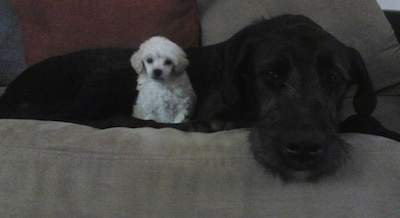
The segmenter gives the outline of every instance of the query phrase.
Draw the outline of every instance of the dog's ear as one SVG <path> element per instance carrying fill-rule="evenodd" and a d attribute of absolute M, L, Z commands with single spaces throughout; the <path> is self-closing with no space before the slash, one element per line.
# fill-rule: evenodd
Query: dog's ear
<path fill-rule="evenodd" d="M 230 106 L 236 105 L 242 103 L 238 101 L 242 98 L 244 94 L 244 86 L 245 74 L 248 69 L 246 69 L 247 66 L 246 61 L 248 59 L 252 45 L 254 44 L 256 40 L 250 37 L 243 32 L 236 35 L 229 40 L 227 42 L 224 49 L 225 56 L 224 57 L 224 70 L 222 88 L 222 96 L 225 103 Z"/>
<path fill-rule="evenodd" d="M 139 51 L 137 51 L 131 56 L 130 61 L 131 65 L 135 71 L 139 74 L 145 73 L 144 72 L 144 68 L 142 60 L 142 53 L 139 49 Z"/>
<path fill-rule="evenodd" d="M 377 102 L 377 98 L 370 78 L 364 62 L 359 52 L 353 48 L 349 48 L 349 55 L 351 68 L 350 72 L 353 82 L 358 85 L 353 101 L 353 106 L 357 114 L 364 115 L 368 116 L 372 114 L 375 109 Z"/>
<path fill-rule="evenodd" d="M 175 67 L 174 71 L 178 73 L 180 73 L 184 71 L 185 71 L 185 69 L 189 66 L 189 62 L 188 59 L 182 56 L 182 57 L 179 58 L 176 66 Z"/>

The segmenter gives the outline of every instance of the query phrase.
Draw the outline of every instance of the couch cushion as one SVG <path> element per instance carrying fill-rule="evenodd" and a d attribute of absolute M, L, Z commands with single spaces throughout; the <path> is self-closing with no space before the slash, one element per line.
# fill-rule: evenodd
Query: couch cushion
<path fill-rule="evenodd" d="M 204 45 L 213 44 L 227 39 L 244 26 L 262 17 L 268 18 L 283 14 L 303 14 L 314 20 L 344 43 L 353 47 L 360 51 L 365 61 L 376 89 L 381 90 L 392 86 L 400 82 L 400 50 L 394 34 L 389 23 L 375 0 L 354 0 L 350 1 L 346 0 L 323 0 L 319 1 L 299 0 L 282 0 L 276 1 L 254 0 L 222 0 L 218 1 L 200 0 L 198 2 L 202 17 L 201 21 L 203 33 L 202 38 Z"/>
<path fill-rule="evenodd" d="M 178 0 L 158 0 L 138 1 L 120 0 L 106 1 L 84 0 L 13 0 L 13 4 L 17 14 L 22 33 L 26 59 L 28 64 L 32 64 L 51 56 L 63 54 L 84 49 L 100 47 L 136 47 L 147 38 L 154 35 L 165 35 L 183 47 L 196 46 L 198 39 L 198 26 L 195 0 L 186 1 Z"/>
<path fill-rule="evenodd" d="M 0 214 L 4 217 L 333 217 L 397 217 L 400 213 L 400 195 L 399 191 L 400 167 L 400 143 L 385 138 L 358 134 L 344 134 L 342 138 L 353 146 L 352 159 L 337 174 L 315 183 L 293 183 L 287 184 L 267 173 L 255 162 L 246 139 L 247 131 L 243 130 L 226 131 L 212 134 L 192 133 L 185 133 L 170 129 L 157 130 L 149 128 L 134 129 L 120 128 L 100 130 L 78 125 L 64 123 L 21 120 L 0 120 Z"/>

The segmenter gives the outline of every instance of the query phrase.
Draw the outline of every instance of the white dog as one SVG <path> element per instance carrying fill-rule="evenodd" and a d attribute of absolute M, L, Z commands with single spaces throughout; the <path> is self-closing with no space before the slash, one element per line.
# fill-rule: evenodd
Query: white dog
<path fill-rule="evenodd" d="M 138 74 L 137 89 L 139 91 L 134 108 L 134 117 L 146 120 L 153 120 L 162 123 L 180 123 L 188 119 L 191 114 L 196 102 L 196 96 L 185 70 L 189 63 L 183 50 L 176 44 L 164 37 L 156 36 L 149 39 L 140 45 L 139 50 L 133 54 L 130 60 L 132 66 Z"/>

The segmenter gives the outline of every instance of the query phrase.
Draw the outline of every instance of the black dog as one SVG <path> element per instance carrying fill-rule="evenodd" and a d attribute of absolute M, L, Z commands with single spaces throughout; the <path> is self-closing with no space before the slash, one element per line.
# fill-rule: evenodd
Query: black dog
<path fill-rule="evenodd" d="M 0 118 L 28 118 L 74 122 L 100 128 L 107 128 L 116 126 L 135 127 L 149 126 L 158 128 L 172 127 L 188 131 L 215 131 L 234 128 L 251 127 L 249 138 L 256 160 L 268 169 L 287 180 L 299 178 L 308 179 L 315 179 L 338 168 L 346 158 L 349 148 L 338 136 L 339 123 L 337 113 L 344 95 L 350 86 L 359 85 L 354 98 L 354 107 L 357 114 L 351 119 L 356 120 L 374 119 L 369 117 L 376 105 L 376 97 L 363 62 L 357 51 L 344 45 L 306 17 L 287 15 L 264 21 L 260 21 L 243 29 L 226 42 L 212 46 L 187 50 L 190 65 L 187 71 L 198 98 L 198 104 L 192 122 L 180 124 L 163 124 L 136 119 L 131 116 L 136 94 L 136 74 L 128 63 L 133 50 L 128 49 L 103 49 L 84 51 L 48 59 L 29 68 L 9 86 L 6 92 L 0 99 Z M 379 132 L 375 127 L 364 130 L 377 134 L 386 135 L 378 122 Z M 353 122 L 347 122 L 343 127 L 348 131 L 358 131 Z"/>

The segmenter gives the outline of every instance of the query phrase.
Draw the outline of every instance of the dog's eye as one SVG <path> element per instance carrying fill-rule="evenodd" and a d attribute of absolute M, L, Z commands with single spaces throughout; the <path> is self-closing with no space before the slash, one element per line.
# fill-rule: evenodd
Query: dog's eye
<path fill-rule="evenodd" d="M 330 74 L 329 74 L 327 79 L 328 83 L 333 84 L 337 82 L 338 80 L 338 76 L 336 74 L 332 73 Z"/>
<path fill-rule="evenodd" d="M 332 71 L 328 73 L 327 73 L 323 79 L 324 80 L 325 86 L 324 90 L 330 95 L 336 97 L 340 96 L 344 94 L 346 90 L 346 86 L 345 77 L 340 72 L 336 71 Z"/>
<path fill-rule="evenodd" d="M 171 65 L 172 65 L 172 61 L 168 59 L 163 63 L 168 66 Z"/>
<path fill-rule="evenodd" d="M 147 60 L 146 58 L 146 62 L 150 64 L 153 63 L 153 59 L 152 58 L 148 58 Z"/>
<path fill-rule="evenodd" d="M 279 79 L 279 77 L 278 73 L 275 72 L 271 70 L 272 71 L 267 71 L 264 75 L 265 78 L 270 81 L 275 81 Z"/>
<path fill-rule="evenodd" d="M 291 65 L 289 59 L 282 55 L 278 55 L 280 56 L 275 57 L 275 59 L 266 66 L 264 64 L 264 69 L 262 74 L 264 78 L 265 81 L 271 85 L 277 85 L 275 86 L 281 85 L 287 76 L 291 68 Z"/>
<path fill-rule="evenodd" d="M 283 86 L 285 83 L 285 79 L 287 75 L 287 73 L 286 72 L 282 72 L 278 69 L 269 69 L 271 70 L 264 71 L 261 78 L 267 87 L 272 88 L 278 88 L 283 87 Z"/>
<path fill-rule="evenodd" d="M 271 87 L 275 87 L 276 88 L 281 86 L 283 81 L 282 80 L 282 76 L 280 74 L 273 70 L 268 70 L 270 71 L 265 71 L 262 75 L 263 79 L 267 86 Z"/>
<path fill-rule="evenodd" d="M 326 78 L 326 81 L 328 85 L 332 86 L 336 84 L 337 84 L 340 79 L 339 75 L 333 72 L 332 72 L 328 74 Z"/>

